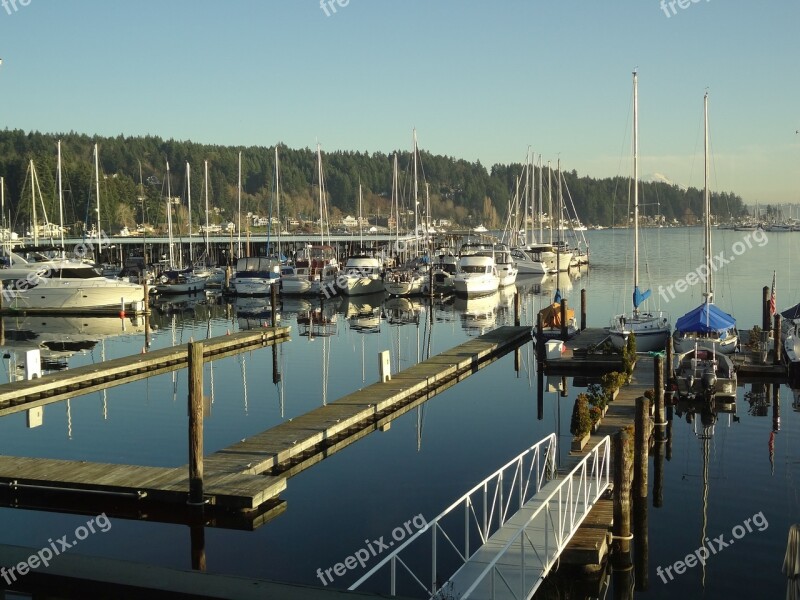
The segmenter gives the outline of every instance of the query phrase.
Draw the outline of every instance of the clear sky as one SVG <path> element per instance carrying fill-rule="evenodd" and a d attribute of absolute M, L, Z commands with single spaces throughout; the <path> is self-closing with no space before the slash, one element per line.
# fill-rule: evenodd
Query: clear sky
<path fill-rule="evenodd" d="M 271 0 L 0 0 L 0 126 L 47 132 L 76 131 L 92 135 L 145 134 L 217 144 L 312 147 L 318 139 L 324 149 L 386 151 L 411 148 L 412 128 L 416 126 L 421 149 L 491 165 L 523 160 L 528 146 L 553 162 L 560 155 L 564 168 L 593 176 L 630 175 L 631 71 L 639 71 L 641 175 L 661 173 L 677 184 L 702 186 L 702 96 L 709 89 L 713 190 L 738 192 L 749 203 L 800 202 L 800 82 L 800 4 L 795 0 L 684 0 L 662 7 L 659 0 L 483 0 L 330 0 Z"/>

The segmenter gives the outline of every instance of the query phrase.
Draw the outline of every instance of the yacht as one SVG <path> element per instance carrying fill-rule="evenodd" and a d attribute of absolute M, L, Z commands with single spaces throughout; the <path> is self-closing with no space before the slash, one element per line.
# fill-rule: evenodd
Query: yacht
<path fill-rule="evenodd" d="M 276 258 L 262 257 L 244 257 L 237 260 L 235 276 L 231 280 L 231 284 L 237 295 L 250 296 L 267 295 L 271 294 L 271 286 L 279 282 L 281 273 L 279 262 Z"/>
<path fill-rule="evenodd" d="M 63 259 L 41 264 L 37 267 L 1 269 L 3 307 L 18 310 L 36 310 L 60 312 L 103 312 L 114 309 L 139 311 L 144 309 L 144 289 L 142 285 L 126 282 L 113 278 L 104 277 L 98 269 L 87 263 Z"/>
<path fill-rule="evenodd" d="M 363 255 L 355 255 L 347 259 L 343 275 L 336 279 L 341 292 L 349 296 L 375 294 L 384 290 L 383 273 L 383 266 L 381 260 L 373 256 Z"/>
<path fill-rule="evenodd" d="M 494 258 L 479 254 L 466 254 L 459 258 L 457 270 L 453 283 L 454 291 L 458 294 L 469 296 L 474 296 L 492 294 L 498 290 L 500 280 Z"/>
<path fill-rule="evenodd" d="M 324 286 L 333 285 L 339 272 L 339 265 L 335 256 L 334 248 L 329 245 L 317 245 L 310 248 L 295 258 L 293 272 L 281 277 L 281 290 L 284 295 L 320 295 Z"/>

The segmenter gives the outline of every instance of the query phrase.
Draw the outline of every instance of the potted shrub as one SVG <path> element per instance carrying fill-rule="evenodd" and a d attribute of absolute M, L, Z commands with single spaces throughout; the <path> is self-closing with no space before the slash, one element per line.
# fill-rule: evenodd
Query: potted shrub
<path fill-rule="evenodd" d="M 590 418 L 592 425 L 592 432 L 597 431 L 603 414 L 602 409 L 598 406 L 592 405 L 589 410 Z"/>
<path fill-rule="evenodd" d="M 579 394 L 576 399 L 573 408 L 570 431 L 573 436 L 572 449 L 578 451 L 582 450 L 589 438 L 592 426 L 588 400 L 586 394 Z"/>
<path fill-rule="evenodd" d="M 603 375 L 601 378 L 601 384 L 608 401 L 613 401 L 619 393 L 619 389 L 626 383 L 627 377 L 625 374 L 616 371 L 612 371 Z"/>

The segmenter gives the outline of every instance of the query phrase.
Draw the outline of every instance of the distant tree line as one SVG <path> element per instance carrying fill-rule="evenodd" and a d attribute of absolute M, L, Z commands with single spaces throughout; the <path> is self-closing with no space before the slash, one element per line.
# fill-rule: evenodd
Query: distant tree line
<path fill-rule="evenodd" d="M 4 220 L 20 233 L 31 225 L 32 197 L 36 199 L 38 221 L 44 209 L 50 222 L 59 222 L 56 145 L 61 140 L 64 225 L 76 233 L 97 223 L 94 146 L 98 146 L 101 229 L 113 231 L 145 222 L 160 228 L 165 223 L 167 190 L 174 199 L 174 223 L 178 231 L 186 227 L 188 202 L 191 191 L 192 223 L 204 224 L 206 193 L 213 223 L 238 222 L 238 160 L 241 152 L 241 212 L 277 217 L 278 209 L 275 192 L 275 146 L 233 147 L 163 139 L 154 135 L 103 137 L 74 133 L 56 134 L 8 130 L 0 131 L 0 174 L 5 180 Z M 524 164 L 497 164 L 488 169 L 480 163 L 419 151 L 416 191 L 413 182 L 413 154 L 409 149 L 390 152 L 322 151 L 322 167 L 325 196 L 331 218 L 358 214 L 360 189 L 363 217 L 388 217 L 392 210 L 393 165 L 396 153 L 399 171 L 397 188 L 402 211 L 413 214 L 415 199 L 421 216 L 429 205 L 433 219 L 446 218 L 463 225 L 503 226 L 518 185 Z M 563 173 L 563 193 L 568 206 L 574 203 L 580 222 L 608 226 L 628 223 L 630 180 L 620 177 L 597 179 L 579 176 L 574 170 Z M 316 148 L 293 149 L 278 144 L 280 199 L 280 216 L 312 221 L 319 219 L 319 181 Z M 661 215 L 667 221 L 691 222 L 703 213 L 702 190 L 681 188 L 661 182 L 643 183 L 640 195 L 643 215 Z M 747 214 L 743 199 L 734 193 L 713 193 L 712 211 L 720 222 Z M 35 165 L 37 185 L 32 195 L 30 164 Z M 186 162 L 191 166 L 190 187 L 186 185 Z M 556 178 L 553 172 L 551 197 L 556 200 Z M 208 190 L 204 178 L 204 161 L 208 161 Z M 533 178 L 538 190 L 538 167 Z M 542 179 L 547 182 L 546 166 Z"/>

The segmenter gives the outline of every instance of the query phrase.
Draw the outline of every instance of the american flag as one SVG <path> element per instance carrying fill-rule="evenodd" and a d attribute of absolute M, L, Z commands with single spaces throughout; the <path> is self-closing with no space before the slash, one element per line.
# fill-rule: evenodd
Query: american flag
<path fill-rule="evenodd" d="M 773 271 L 773 276 L 771 292 L 769 303 L 770 307 L 770 317 L 774 316 L 776 309 L 776 273 L 777 272 Z"/>

